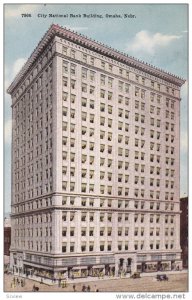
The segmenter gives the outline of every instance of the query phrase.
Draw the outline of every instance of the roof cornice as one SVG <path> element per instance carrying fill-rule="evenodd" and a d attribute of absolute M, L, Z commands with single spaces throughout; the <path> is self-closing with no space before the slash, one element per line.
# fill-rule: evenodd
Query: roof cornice
<path fill-rule="evenodd" d="M 38 57 L 43 51 L 51 40 L 56 36 L 63 38 L 80 45 L 91 50 L 99 53 L 112 59 L 116 60 L 129 66 L 140 70 L 154 76 L 162 79 L 176 85 L 180 87 L 185 83 L 185 80 L 179 77 L 164 71 L 150 64 L 146 63 L 126 54 L 112 48 L 94 40 L 66 28 L 64 28 L 58 25 L 52 24 L 38 44 L 25 64 L 15 78 L 7 90 L 8 93 L 11 94 L 20 81 L 28 71 L 31 67 Z"/>

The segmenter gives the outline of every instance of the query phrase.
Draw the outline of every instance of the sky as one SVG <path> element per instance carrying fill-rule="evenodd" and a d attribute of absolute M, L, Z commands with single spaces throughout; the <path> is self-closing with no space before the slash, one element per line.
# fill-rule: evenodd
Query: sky
<path fill-rule="evenodd" d="M 188 195 L 188 21 L 187 4 L 91 4 L 19 4 L 4 4 L 4 86 L 5 90 L 4 99 L 4 211 L 10 213 L 11 193 L 11 97 L 6 93 L 6 89 L 32 52 L 52 23 L 66 27 L 112 47 L 125 53 L 185 79 L 186 81 L 181 90 L 181 120 L 180 173 L 180 196 Z M 49 14 L 57 14 L 68 15 L 65 17 L 49 17 Z M 122 18 L 110 18 L 106 15 L 116 15 L 122 15 Z M 30 14 L 32 17 L 22 17 L 22 14 Z M 124 14 L 135 16 L 134 17 L 124 18 Z M 92 14 L 92 17 L 84 17 L 84 14 L 88 15 Z M 93 17 L 95 15 L 102 15 L 102 17 Z"/>

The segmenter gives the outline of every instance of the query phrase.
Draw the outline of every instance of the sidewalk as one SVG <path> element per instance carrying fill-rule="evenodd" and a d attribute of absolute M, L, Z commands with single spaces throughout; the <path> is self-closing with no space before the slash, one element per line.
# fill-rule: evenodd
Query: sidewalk
<path fill-rule="evenodd" d="M 130 278 L 130 274 L 128 274 L 124 277 L 113 277 L 105 276 L 101 278 L 95 277 L 78 278 L 72 279 L 67 279 L 67 283 L 69 284 L 80 283 L 85 283 L 97 281 L 110 280 L 126 279 Z M 141 273 L 140 276 L 143 277 L 156 277 L 157 274 L 164 274 L 169 275 L 180 274 L 184 274 L 188 273 L 188 270 L 183 270 L 179 271 L 162 271 L 146 273 Z M 26 277 L 26 275 L 24 274 L 14 274 L 15 277 L 19 277 L 26 278 L 32 280 L 36 282 L 40 282 L 41 284 L 41 277 L 35 276 L 36 275 Z M 54 283 L 51 279 L 43 278 L 43 284 L 45 284 L 51 286 L 58 286 L 58 281 L 57 279 Z M 61 279 L 62 282 L 65 279 Z"/>

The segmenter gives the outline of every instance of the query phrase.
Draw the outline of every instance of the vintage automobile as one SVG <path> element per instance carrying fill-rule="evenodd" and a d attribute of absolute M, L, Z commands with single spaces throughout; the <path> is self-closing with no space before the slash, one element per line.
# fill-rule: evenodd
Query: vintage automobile
<path fill-rule="evenodd" d="M 156 277 L 157 281 L 168 281 L 168 276 L 165 274 L 158 274 Z"/>
<path fill-rule="evenodd" d="M 129 277 L 135 279 L 137 278 L 140 278 L 140 273 L 139 272 L 135 272 Z"/>

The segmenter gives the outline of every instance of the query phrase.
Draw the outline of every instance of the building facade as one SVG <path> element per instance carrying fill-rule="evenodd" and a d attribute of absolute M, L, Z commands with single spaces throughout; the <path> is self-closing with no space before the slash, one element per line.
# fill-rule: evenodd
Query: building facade
<path fill-rule="evenodd" d="M 12 224 L 11 265 L 14 271 L 33 273 L 50 277 L 82 276 L 115 275 L 136 271 L 147 272 L 158 270 L 169 270 L 182 267 L 180 241 L 179 159 L 180 119 L 180 89 L 184 80 L 126 55 L 100 43 L 56 25 L 52 25 L 41 40 L 24 66 L 7 90 L 12 95 L 12 114 L 13 118 L 12 139 Z"/>

